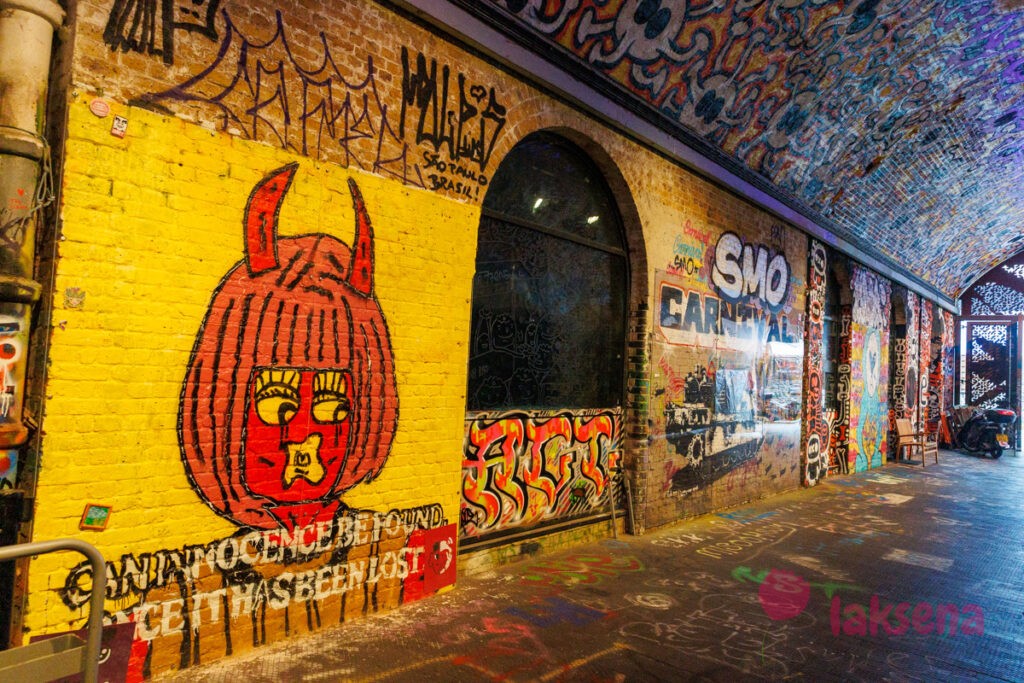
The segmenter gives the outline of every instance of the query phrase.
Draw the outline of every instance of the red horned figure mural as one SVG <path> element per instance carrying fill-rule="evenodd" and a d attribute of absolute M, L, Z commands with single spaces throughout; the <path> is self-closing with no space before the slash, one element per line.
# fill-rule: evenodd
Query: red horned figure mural
<path fill-rule="evenodd" d="M 326 234 L 277 237 L 278 212 L 298 166 L 292 163 L 268 174 L 251 192 L 244 218 L 246 257 L 227 273 L 215 291 L 197 336 L 182 387 L 177 429 L 183 459 L 192 487 L 216 513 L 244 527 L 292 529 L 332 518 L 341 506 L 340 494 L 378 475 L 388 456 L 398 413 L 393 357 L 386 323 L 374 293 L 373 231 L 366 207 L 356 182 L 347 181 L 355 212 L 353 248 Z"/>

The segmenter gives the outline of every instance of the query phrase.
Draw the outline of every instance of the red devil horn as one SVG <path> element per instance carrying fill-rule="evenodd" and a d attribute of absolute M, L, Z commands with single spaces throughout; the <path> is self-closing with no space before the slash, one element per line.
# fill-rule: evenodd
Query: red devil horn
<path fill-rule="evenodd" d="M 254 276 L 271 269 L 276 269 L 279 265 L 276 248 L 278 217 L 281 204 L 294 176 L 298 164 L 293 162 L 268 174 L 254 187 L 249 197 L 244 217 L 247 262 L 250 275 Z"/>
<path fill-rule="evenodd" d="M 361 194 L 354 180 L 349 179 L 348 183 L 354 206 L 356 222 L 353 246 L 351 267 L 349 275 L 349 284 L 357 291 L 366 296 L 370 296 L 373 291 L 373 232 L 369 217 Z"/>

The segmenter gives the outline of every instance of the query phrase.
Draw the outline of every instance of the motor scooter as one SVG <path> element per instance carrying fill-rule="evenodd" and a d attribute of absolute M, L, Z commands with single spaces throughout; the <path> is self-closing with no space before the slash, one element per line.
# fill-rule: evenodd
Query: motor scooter
<path fill-rule="evenodd" d="M 1010 447 L 1010 433 L 1016 421 L 1016 411 L 1004 408 L 978 409 L 966 420 L 957 433 L 957 441 L 958 445 L 971 453 L 982 453 L 987 454 L 994 459 L 1001 457 L 1003 450 Z"/>

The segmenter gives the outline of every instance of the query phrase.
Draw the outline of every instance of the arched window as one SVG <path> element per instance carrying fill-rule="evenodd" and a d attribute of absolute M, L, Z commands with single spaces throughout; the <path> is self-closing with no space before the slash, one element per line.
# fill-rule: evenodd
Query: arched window
<path fill-rule="evenodd" d="M 480 226 L 473 293 L 467 406 L 468 410 L 576 408 L 606 408 L 621 405 L 623 392 L 626 302 L 628 272 L 621 220 L 609 189 L 597 168 L 578 146 L 552 133 L 535 133 L 523 139 L 503 160 L 487 189 Z"/>

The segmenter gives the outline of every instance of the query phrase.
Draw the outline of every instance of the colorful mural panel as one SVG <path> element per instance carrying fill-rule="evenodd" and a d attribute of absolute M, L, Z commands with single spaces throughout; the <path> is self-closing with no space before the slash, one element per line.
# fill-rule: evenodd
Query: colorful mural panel
<path fill-rule="evenodd" d="M 930 333 L 927 340 L 928 355 L 927 394 L 922 406 L 922 422 L 924 426 L 924 430 L 931 434 L 938 433 L 940 428 L 941 417 L 945 409 L 942 401 L 945 370 L 943 348 L 946 333 L 944 312 L 931 302 L 927 302 L 930 308 L 931 318 Z"/>
<path fill-rule="evenodd" d="M 667 343 L 676 346 L 712 347 L 752 353 L 771 342 L 793 343 L 801 338 L 801 330 L 794 328 L 788 312 L 792 312 L 796 295 L 790 262 L 784 252 L 771 249 L 762 244 L 746 243 L 734 232 L 725 232 L 717 239 L 713 252 L 709 281 L 696 288 L 677 275 L 671 276 L 667 273 L 658 279 L 657 292 L 658 329 Z"/>
<path fill-rule="evenodd" d="M 612 479 L 621 459 L 621 412 L 615 410 L 472 413 L 467 416 L 463 470 L 460 530 L 463 540 L 509 529 L 532 527 L 544 522 L 581 516 L 610 507 L 609 496 L 614 495 Z"/>
<path fill-rule="evenodd" d="M 907 418 L 916 421 L 908 404 L 917 404 L 917 390 L 913 389 L 913 394 L 909 393 L 908 386 L 916 386 L 917 366 L 909 366 L 909 359 L 914 350 L 918 349 L 919 341 L 916 337 L 908 337 L 908 329 L 917 329 L 917 317 L 918 297 L 903 287 L 897 285 L 893 287 L 891 305 L 892 310 L 890 336 L 890 372 L 888 412 L 890 430 L 889 435 L 889 443 L 895 443 L 897 436 L 895 428 L 897 418 Z M 909 309 L 910 304 L 915 309 Z M 895 455 L 890 452 L 890 457 Z"/>
<path fill-rule="evenodd" d="M 892 339 L 890 384 L 889 403 L 889 410 L 890 426 L 894 425 L 897 418 L 903 418 L 906 402 L 906 376 L 907 372 L 906 361 L 907 342 L 906 337 L 901 335 L 905 328 L 899 337 Z"/>
<path fill-rule="evenodd" d="M 18 304 L 11 304 L 6 307 L 8 314 L 0 314 L 0 434 L 4 434 L 8 439 L 5 444 L 18 443 L 17 436 L 19 432 L 24 435 L 25 428 L 21 420 L 25 389 L 24 381 L 26 351 L 28 348 L 30 307 Z"/>
<path fill-rule="evenodd" d="M 891 283 L 861 266 L 854 265 L 851 281 L 853 291 L 852 322 L 850 416 L 852 437 L 848 457 L 851 471 L 861 471 L 883 465 L 886 456 L 888 427 L 889 317 Z"/>
<path fill-rule="evenodd" d="M 17 481 L 18 459 L 18 449 L 8 449 L 0 451 L 0 490 L 9 489 L 13 489 L 16 485 Z"/>
<path fill-rule="evenodd" d="M 954 380 L 956 363 L 956 349 L 958 332 L 954 315 L 950 312 L 943 310 L 942 363 L 943 380 L 942 385 L 942 409 L 943 423 L 945 417 L 952 409 L 955 404 L 954 392 L 955 388 Z M 946 443 L 952 443 L 953 437 L 951 433 L 942 433 L 943 438 Z"/>
<path fill-rule="evenodd" d="M 803 482 L 805 486 L 812 486 L 828 475 L 829 468 L 829 436 L 830 426 L 825 417 L 825 406 L 822 345 L 824 330 L 824 311 L 826 303 L 826 280 L 828 269 L 827 253 L 823 245 L 812 238 L 810 242 L 808 273 L 806 329 L 805 333 L 806 345 L 804 359 L 804 461 Z"/>
<path fill-rule="evenodd" d="M 907 350 L 906 359 L 906 403 L 904 407 L 904 416 L 910 419 L 915 429 L 919 427 L 920 363 L 921 314 L 920 310 L 922 298 L 913 292 L 907 292 L 906 316 L 907 314 L 906 337 Z"/>
<path fill-rule="evenodd" d="M 727 230 L 709 235 L 687 223 L 675 244 L 669 269 L 655 273 L 656 336 L 652 360 L 657 369 L 652 380 L 652 459 L 662 474 L 649 487 L 648 525 L 656 525 L 799 484 L 804 376 L 804 333 L 806 238 L 777 224 L 761 233 Z"/>
<path fill-rule="evenodd" d="M 828 270 L 828 258 L 823 245 L 815 240 L 811 240 L 807 269 L 807 324 L 805 333 L 806 345 L 804 356 L 804 486 L 812 486 L 828 475 L 828 438 L 829 426 L 825 418 L 824 375 L 822 352 L 822 337 L 824 333 L 824 317 L 826 278 Z"/>
<path fill-rule="evenodd" d="M 849 472 L 850 454 L 851 425 L 852 345 L 852 305 L 841 305 L 840 310 L 838 344 L 838 363 L 836 375 L 836 414 L 832 424 L 830 462 L 830 468 L 844 474 Z"/>
<path fill-rule="evenodd" d="M 654 344 L 654 361 L 658 364 L 657 383 L 652 402 L 656 431 L 650 454 L 661 466 L 652 473 L 660 484 L 650 489 L 651 502 L 647 511 L 648 525 L 655 525 L 685 516 L 690 516 L 800 485 L 800 420 L 802 406 L 785 398 L 789 392 L 798 396 L 802 383 L 802 357 L 765 353 L 750 363 L 745 355 L 724 350 Z M 775 408 L 769 386 L 778 390 L 782 411 Z"/>
<path fill-rule="evenodd" d="M 923 299 L 920 306 L 919 369 L 918 367 L 919 388 L 918 404 L 919 408 L 918 419 L 922 430 L 928 430 L 931 419 L 930 407 L 931 379 L 933 363 L 932 352 L 933 320 L 934 309 L 932 302 Z"/>

